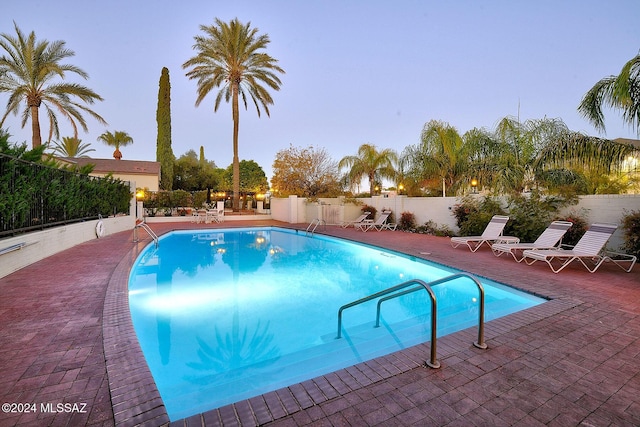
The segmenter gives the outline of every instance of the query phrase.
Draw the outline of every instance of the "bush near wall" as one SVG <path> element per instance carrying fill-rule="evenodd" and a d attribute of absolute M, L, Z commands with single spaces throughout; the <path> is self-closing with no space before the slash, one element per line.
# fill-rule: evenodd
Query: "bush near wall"
<path fill-rule="evenodd" d="M 623 248 L 625 252 L 631 255 L 634 255 L 640 258 L 640 211 L 625 212 L 622 221 L 622 228 L 624 231 L 624 241 Z"/>
<path fill-rule="evenodd" d="M 398 229 L 404 231 L 414 231 L 417 226 L 415 215 L 411 212 L 402 212 L 398 226 Z"/>
<path fill-rule="evenodd" d="M 586 219 L 586 213 L 572 212 L 567 215 L 562 216 L 553 218 L 554 220 L 558 220 L 571 222 L 573 224 L 565 234 L 561 242 L 563 246 L 575 246 L 580 239 L 585 233 L 589 226 Z"/>
<path fill-rule="evenodd" d="M 572 212 L 567 215 L 559 215 L 560 210 L 565 207 L 576 203 L 575 198 L 545 197 L 535 191 L 528 195 L 513 195 L 508 198 L 504 207 L 496 198 L 486 197 L 481 199 L 475 198 L 463 198 L 461 203 L 453 207 L 453 211 L 461 235 L 479 235 L 483 232 L 493 215 L 508 215 L 510 219 L 505 228 L 504 234 L 518 236 L 522 242 L 533 242 L 546 228 L 554 220 L 566 220 L 574 224 L 564 237 L 562 243 L 568 245 L 575 245 L 587 229 L 586 213 Z"/>
<path fill-rule="evenodd" d="M 456 219 L 456 224 L 460 230 L 460 235 L 464 236 L 481 235 L 489 222 L 494 215 L 507 215 L 506 210 L 503 208 L 498 200 L 490 197 L 481 198 L 465 197 L 460 204 L 455 205 L 451 211 Z"/>

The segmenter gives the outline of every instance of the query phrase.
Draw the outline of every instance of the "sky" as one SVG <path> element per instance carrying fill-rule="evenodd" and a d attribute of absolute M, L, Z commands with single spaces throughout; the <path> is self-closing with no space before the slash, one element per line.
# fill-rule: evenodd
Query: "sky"
<path fill-rule="evenodd" d="M 460 0 L 456 1 L 408 0 L 271 0 L 267 1 L 171 0 L 23 0 L 2 2 L 0 9 L 0 33 L 15 36 L 14 21 L 25 34 L 34 31 L 38 39 L 61 40 L 76 54 L 63 62 L 77 66 L 89 74 L 88 81 L 69 74 L 68 79 L 88 86 L 105 100 L 89 106 L 108 122 L 107 127 L 86 115 L 89 132 L 80 131 L 79 138 L 96 150 L 88 154 L 95 158 L 112 158 L 113 149 L 96 140 L 104 131 L 125 131 L 133 138 L 134 144 L 121 148 L 125 160 L 156 160 L 156 112 L 161 68 L 169 68 L 171 91 L 172 146 L 176 158 L 203 145 L 206 158 L 225 168 L 233 162 L 231 105 L 223 103 L 214 113 L 215 90 L 196 108 L 196 81 L 187 79 L 182 64 L 197 53 L 193 50 L 194 36 L 202 34 L 201 25 L 213 25 L 216 18 L 226 21 L 236 18 L 270 37 L 267 51 L 285 71 L 280 91 L 271 91 L 270 117 L 263 112 L 259 118 L 254 105 L 240 111 L 239 159 L 257 161 L 270 179 L 277 152 L 292 147 L 325 148 L 334 160 L 357 153 L 358 146 L 366 143 L 399 151 L 420 141 L 421 128 L 432 119 L 446 122 L 462 133 L 475 128 L 494 129 L 498 121 L 507 116 L 521 119 L 560 118 L 571 130 L 606 138 L 639 138 L 637 131 L 624 123 L 618 111 L 605 110 L 606 133 L 599 132 L 576 111 L 583 96 L 599 79 L 619 73 L 624 64 L 640 52 L 639 0 Z M 19 116 L 11 116 L 4 122 L 14 142 L 31 142 L 30 123 L 22 130 Z M 72 136 L 72 127 L 60 117 L 61 136 Z M 48 137 L 48 122 L 41 120 L 43 140 Z M 8 95 L 0 93 L 0 111 L 4 111 Z"/>

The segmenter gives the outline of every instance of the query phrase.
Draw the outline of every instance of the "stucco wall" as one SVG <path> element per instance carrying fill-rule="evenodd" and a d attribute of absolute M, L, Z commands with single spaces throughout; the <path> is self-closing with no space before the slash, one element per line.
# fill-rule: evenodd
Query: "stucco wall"
<path fill-rule="evenodd" d="M 373 206 L 379 212 L 385 209 L 392 209 L 397 220 L 402 212 L 410 212 L 414 214 L 418 224 L 423 224 L 428 221 L 432 221 L 439 226 L 445 225 L 457 232 L 455 218 L 452 214 L 452 209 L 455 205 L 460 203 L 460 199 L 455 197 L 439 197 L 375 196 L 377 197 L 359 199 L 360 202 Z M 304 198 L 291 197 L 287 199 L 272 198 L 272 218 L 280 221 L 292 223 L 307 223 L 316 218 L 322 219 L 323 211 L 319 203 L 342 206 L 340 215 L 341 221 L 347 221 L 355 219 L 360 213 L 360 207 L 351 203 L 345 203 L 343 198 L 322 199 L 318 202 L 307 203 Z M 613 223 L 620 225 L 623 215 L 627 212 L 640 210 L 640 195 L 591 195 L 580 197 L 580 204 L 566 208 L 567 212 L 575 211 L 584 216 L 589 224 L 597 222 Z M 623 231 L 619 228 L 611 239 L 608 246 L 611 250 L 617 250 L 623 242 Z"/>
<path fill-rule="evenodd" d="M 96 231 L 97 220 L 81 222 L 52 228 L 37 232 L 32 232 L 22 235 L 0 240 L 0 250 L 19 244 L 26 244 L 21 249 L 0 255 L 0 277 L 3 277 L 37 261 L 81 243 L 97 238 Z M 129 215 L 103 219 L 105 236 L 129 229 L 133 231 L 134 221 L 134 216 Z"/>
<path fill-rule="evenodd" d="M 83 222 L 70 224 L 7 238 L 0 239 L 0 251 L 18 244 L 24 244 L 21 249 L 16 250 L 0 255 L 0 278 L 5 276 L 35 262 L 84 242 L 97 238 L 96 227 L 99 220 L 92 220 Z M 104 236 L 127 230 L 132 230 L 132 239 L 135 222 L 135 198 L 132 198 L 129 209 L 129 215 L 116 216 L 102 219 L 104 226 Z M 135 193 L 135 182 L 131 182 L 132 193 Z"/>

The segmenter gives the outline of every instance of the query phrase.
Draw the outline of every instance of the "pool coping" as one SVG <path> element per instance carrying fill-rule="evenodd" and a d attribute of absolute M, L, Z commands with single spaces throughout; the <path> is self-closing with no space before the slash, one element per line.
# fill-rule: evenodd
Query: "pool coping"
<path fill-rule="evenodd" d="M 137 243 L 119 262 L 109 281 L 105 297 L 103 313 L 103 343 L 114 417 L 116 426 L 152 425 L 156 426 L 169 424 L 169 418 L 136 336 L 130 314 L 128 299 L 128 281 L 130 269 L 141 250 L 149 241 Z M 430 343 L 423 343 L 394 353 L 364 362 L 299 383 L 189 417 L 184 420 L 210 425 L 258 425 L 277 420 L 352 391 L 356 391 L 399 374 L 424 366 L 430 352 Z M 550 300 L 544 303 L 485 323 L 485 340 L 493 340 L 501 335 L 532 323 L 558 314 L 582 304 L 581 300 L 567 297 L 538 295 Z M 437 339 L 437 357 L 445 369 L 448 362 L 455 363 L 456 354 L 463 350 L 477 353 L 485 351 L 472 346 L 477 337 L 477 327 L 472 327 Z M 409 256 L 420 258 L 413 254 L 391 249 Z"/>

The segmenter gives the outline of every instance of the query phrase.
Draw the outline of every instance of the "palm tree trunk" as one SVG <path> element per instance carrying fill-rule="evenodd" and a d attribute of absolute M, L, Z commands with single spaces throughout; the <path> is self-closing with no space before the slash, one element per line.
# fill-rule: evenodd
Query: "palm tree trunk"
<path fill-rule="evenodd" d="M 38 147 L 42 144 L 41 136 L 41 132 L 39 122 L 39 110 L 38 106 L 34 105 L 30 106 L 31 111 L 32 125 L 32 148 L 34 149 Z"/>
<path fill-rule="evenodd" d="M 234 124 L 233 135 L 233 203 L 232 205 L 233 211 L 239 211 L 240 184 L 239 173 L 238 137 L 239 129 L 239 118 L 238 95 L 238 87 L 234 86 L 233 90 L 232 107 L 233 120 Z"/>
<path fill-rule="evenodd" d="M 371 172 L 368 176 L 370 188 L 370 195 L 371 197 L 375 195 L 374 193 L 375 191 L 375 175 L 372 173 Z"/>

